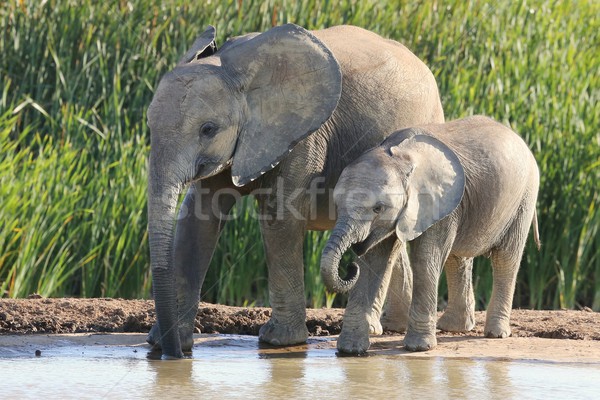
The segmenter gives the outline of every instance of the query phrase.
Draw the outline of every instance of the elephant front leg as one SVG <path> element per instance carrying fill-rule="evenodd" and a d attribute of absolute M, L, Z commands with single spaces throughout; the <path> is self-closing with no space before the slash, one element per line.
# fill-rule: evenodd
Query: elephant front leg
<path fill-rule="evenodd" d="M 448 305 L 441 318 L 438 320 L 437 327 L 443 331 L 458 332 L 467 332 L 473 329 L 475 325 L 475 303 L 472 282 L 472 278 L 473 258 L 464 258 L 451 255 L 446 262 L 445 267 L 448 285 Z"/>
<path fill-rule="evenodd" d="M 413 286 L 412 275 L 412 271 L 410 267 L 410 263 L 406 249 L 406 244 L 398 241 L 396 246 L 399 247 L 397 259 L 394 265 L 387 295 L 385 310 L 381 318 L 382 329 L 397 332 L 405 332 L 408 325 L 409 308 L 411 303 Z"/>
<path fill-rule="evenodd" d="M 360 354 L 366 352 L 370 346 L 369 337 L 370 333 L 380 334 L 382 329 L 379 320 L 383 304 L 391 276 L 393 264 L 398 256 L 395 250 L 396 237 L 390 237 L 373 248 L 358 261 L 360 269 L 360 276 L 354 288 L 350 291 L 348 303 L 344 314 L 342 331 L 337 342 L 337 347 L 340 352 L 352 354 Z"/>
<path fill-rule="evenodd" d="M 283 218 L 279 220 L 275 216 L 263 214 L 264 219 L 261 223 L 269 276 L 269 299 L 272 309 L 271 319 L 259 330 L 259 340 L 274 345 L 287 345 L 303 343 L 308 339 L 308 330 L 306 326 L 306 316 L 304 285 L 303 240 L 305 229 L 302 221 Z"/>
<path fill-rule="evenodd" d="M 413 294 L 409 314 L 409 324 L 404 340 L 405 348 L 410 351 L 426 351 L 434 348 L 437 344 L 436 333 L 437 311 L 437 294 L 439 278 L 450 250 L 454 235 L 448 235 L 448 230 L 437 226 L 416 239 L 411 244 L 410 262 L 413 272 Z"/>
<path fill-rule="evenodd" d="M 178 318 L 178 325 L 182 351 L 191 351 L 195 326 L 195 320 L 200 300 L 201 289 L 226 216 L 234 205 L 238 196 L 234 196 L 230 191 L 219 192 L 216 188 L 226 187 L 226 181 L 219 177 L 205 181 L 201 181 L 189 187 L 179 211 L 174 240 L 173 259 L 177 292 Z M 146 340 L 156 348 L 160 348 L 160 340 L 158 327 L 155 323 Z"/>

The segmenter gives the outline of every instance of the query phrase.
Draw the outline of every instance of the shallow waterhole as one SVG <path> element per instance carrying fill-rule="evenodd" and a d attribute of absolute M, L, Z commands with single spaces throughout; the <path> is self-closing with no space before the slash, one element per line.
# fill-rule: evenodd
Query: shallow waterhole
<path fill-rule="evenodd" d="M 144 343 L 144 335 L 111 335 L 32 335 L 0 337 L 0 397 L 5 398 L 162 398 L 166 397 L 225 398 L 366 398 L 385 396 L 389 398 L 420 397 L 442 399 L 467 398 L 596 398 L 600 392 L 600 363 L 570 363 L 492 358 L 461 358 L 429 356 L 425 353 L 409 356 L 391 347 L 379 346 L 367 357 L 341 357 L 336 354 L 334 338 L 311 338 L 306 345 L 276 348 L 259 344 L 256 337 L 233 335 L 201 335 L 196 341 L 193 353 L 186 359 L 175 361 L 162 361 L 149 358 L 149 346 Z"/>

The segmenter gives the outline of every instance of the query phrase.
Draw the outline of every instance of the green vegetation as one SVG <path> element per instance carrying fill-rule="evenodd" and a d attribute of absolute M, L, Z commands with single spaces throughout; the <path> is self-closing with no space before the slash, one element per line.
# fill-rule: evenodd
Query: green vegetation
<path fill-rule="evenodd" d="M 91 296 L 149 297 L 150 282 L 146 227 L 146 159 L 150 145 L 145 112 L 160 77 L 175 64 L 196 36 L 209 23 L 217 27 L 219 44 L 227 38 L 291 21 L 312 30 L 342 23 L 359 25 L 404 43 L 431 67 L 438 80 L 448 120 L 480 112 L 512 126 L 530 145 L 542 169 L 538 210 L 543 247 L 540 253 L 529 243 L 519 276 L 514 306 L 548 308 L 588 306 L 600 311 L 600 144 L 599 3 L 594 1 L 439 2 L 429 1 L 215 1 L 196 2 L 141 0 L 110 2 L 55 0 L 32 2 L 4 1 L 0 7 L 0 246 L 0 296 L 22 297 L 34 292 L 47 296 Z M 235 210 L 238 219 L 226 226 L 204 286 L 205 300 L 230 304 L 268 304 L 267 274 L 257 221 L 251 215 L 253 203 L 250 198 Z M 318 259 L 328 234 L 309 233 L 305 245 L 307 304 L 316 307 L 333 304 L 333 296 L 326 294 L 318 275 Z M 475 287 L 480 308 L 491 295 L 491 271 L 485 260 L 476 265 Z M 334 304 L 344 305 L 339 296 Z"/>

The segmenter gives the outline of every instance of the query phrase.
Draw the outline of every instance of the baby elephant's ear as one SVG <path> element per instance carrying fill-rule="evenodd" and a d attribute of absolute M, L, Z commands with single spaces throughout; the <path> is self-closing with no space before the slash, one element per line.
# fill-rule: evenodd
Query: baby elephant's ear
<path fill-rule="evenodd" d="M 195 41 L 191 47 L 181 59 L 178 63 L 178 67 L 179 66 L 189 63 L 193 61 L 213 55 L 217 50 L 217 48 L 215 40 L 216 30 L 213 26 L 209 25 L 205 30 Z"/>
<path fill-rule="evenodd" d="M 401 213 L 396 225 L 396 233 L 399 239 L 404 242 L 412 240 L 419 236 L 436 222 L 449 215 L 461 202 L 465 186 L 465 177 L 463 168 L 456 154 L 442 142 L 430 136 L 424 135 L 416 135 L 389 150 L 394 157 L 400 157 L 412 163 L 413 169 L 408 179 L 408 197 L 406 207 Z"/>

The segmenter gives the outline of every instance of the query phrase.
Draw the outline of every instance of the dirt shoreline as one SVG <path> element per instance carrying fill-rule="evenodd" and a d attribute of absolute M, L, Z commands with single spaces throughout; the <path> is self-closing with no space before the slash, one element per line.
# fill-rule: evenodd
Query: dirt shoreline
<path fill-rule="evenodd" d="M 402 343 L 403 335 L 387 331 L 383 336 L 372 336 L 370 354 L 401 354 L 411 357 L 466 357 L 520 360 L 540 360 L 558 362 L 575 362 L 600 363 L 600 313 L 585 309 L 579 311 L 569 310 L 534 311 L 530 310 L 513 310 L 511 317 L 512 337 L 504 340 L 487 340 L 483 338 L 484 312 L 476 312 L 476 326 L 473 331 L 462 334 L 437 331 L 438 346 L 434 351 L 423 353 L 409 353 L 403 350 Z M 0 345 L 10 346 L 24 340 L 29 342 L 36 337 L 70 334 L 75 338 L 90 333 L 98 341 L 96 333 L 111 333 L 134 334 L 135 340 L 142 344 L 144 336 L 138 333 L 147 333 L 155 320 L 154 303 L 148 300 L 47 298 L 26 299 L 0 299 Z M 271 310 L 267 308 L 244 308 L 202 303 L 196 318 L 196 333 L 197 341 L 211 334 L 258 335 L 258 330 L 269 319 Z M 291 346 L 276 351 L 303 351 L 303 346 L 335 346 L 335 335 L 340 333 L 343 309 L 307 309 L 307 325 L 312 338 L 307 345 Z M 123 340 L 118 338 L 102 340 Z"/>
<path fill-rule="evenodd" d="M 148 332 L 155 320 L 154 303 L 149 300 L 130 300 L 103 298 L 87 299 L 63 298 L 34 298 L 32 299 L 0 299 L 0 334 L 63 333 L 71 333 Z M 513 310 L 511 317 L 512 337 L 533 337 L 600 341 L 600 313 L 585 309 L 580 311 L 570 310 Z M 267 308 L 245 308 L 201 303 L 196 322 L 197 333 L 211 333 L 257 335 L 260 328 L 269 318 L 271 310 Z M 307 309 L 307 325 L 312 336 L 324 336 L 340 334 L 343 309 Z M 466 334 L 438 332 L 438 336 L 477 336 L 483 334 L 484 312 L 476 312 L 477 323 L 474 330 Z"/>

